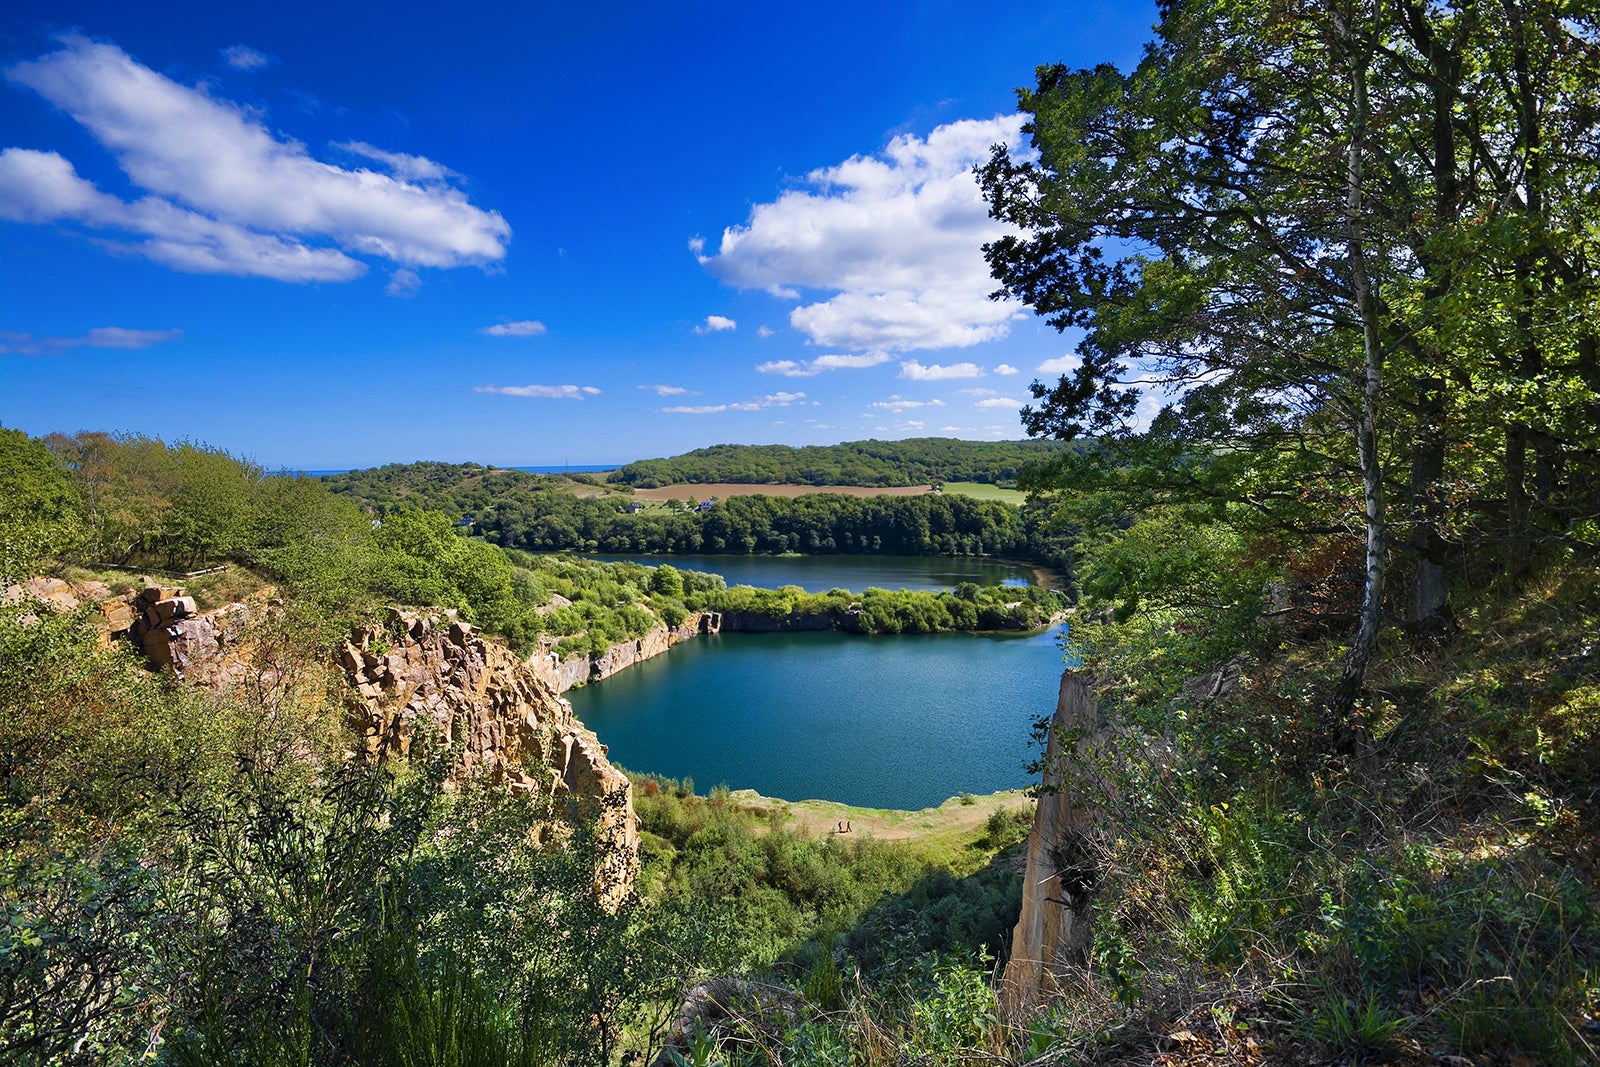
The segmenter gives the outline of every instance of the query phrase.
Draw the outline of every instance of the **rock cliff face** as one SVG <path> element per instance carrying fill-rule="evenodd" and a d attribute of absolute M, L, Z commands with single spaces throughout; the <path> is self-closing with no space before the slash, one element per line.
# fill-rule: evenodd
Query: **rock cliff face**
<path fill-rule="evenodd" d="M 1093 897 L 1098 882 L 1102 810 L 1098 802 L 1107 784 L 1096 768 L 1112 732 L 1086 678 L 1079 672 L 1064 672 L 1056 710 L 1052 718 L 1041 791 L 1028 841 L 1021 913 L 1014 931 L 1012 950 L 1001 980 L 1001 1000 L 1010 1010 L 1022 1012 L 1050 999 L 1072 975 L 1087 964 L 1092 940 Z"/>
<path fill-rule="evenodd" d="M 538 677 L 558 694 L 585 682 L 602 680 L 625 668 L 666 652 L 674 645 L 698 635 L 720 632 L 723 617 L 716 613 L 694 613 L 676 628 L 656 627 L 642 637 L 613 644 L 602 653 L 590 655 L 572 655 L 563 659 L 554 652 L 555 638 L 542 638 L 540 650 L 526 660 Z"/>
<path fill-rule="evenodd" d="M 603 896 L 617 900 L 631 887 L 638 842 L 638 823 L 632 807 L 631 782 L 607 760 L 605 747 L 574 718 L 571 707 L 537 671 L 506 647 L 486 640 L 471 626 L 444 614 L 392 611 L 387 625 L 360 632 L 341 649 L 340 659 L 354 692 L 352 715 L 368 756 L 407 755 L 423 736 L 433 736 L 441 745 L 459 744 L 461 755 L 453 778 L 479 777 L 560 809 L 568 817 L 598 818 L 608 860 L 595 881 Z"/>
<path fill-rule="evenodd" d="M 727 632 L 761 632 L 826 631 L 848 628 L 847 619 L 860 614 L 859 610 L 848 609 L 844 611 L 828 611 L 812 613 L 793 612 L 788 615 L 778 618 L 751 611 L 737 610 L 721 613 L 722 629 Z"/>
<path fill-rule="evenodd" d="M 559 698 L 556 682 L 602 677 L 706 629 L 710 622 L 695 616 L 674 632 L 663 628 L 642 639 L 613 646 L 605 656 L 575 658 L 583 673 L 567 672 L 567 664 L 537 657 L 527 663 L 505 646 L 489 641 L 450 613 L 391 610 L 387 623 L 358 632 L 339 649 L 340 665 L 350 686 L 351 716 L 366 755 L 376 759 L 409 754 L 422 737 L 461 746 L 449 782 L 478 777 L 516 792 L 566 818 L 597 818 L 607 857 L 595 880 L 603 899 L 618 900 L 632 887 L 638 844 L 638 821 L 633 811 L 631 782 L 607 760 L 605 746 L 573 716 L 571 704 Z M 74 586 L 54 578 L 36 578 L 0 590 L 6 602 L 27 600 L 49 610 L 67 611 L 92 602 L 101 610 L 100 629 L 108 640 L 130 639 L 155 666 L 193 684 L 223 690 L 261 669 L 249 662 L 247 623 L 271 614 L 273 602 L 236 603 L 205 613 L 180 588 L 150 584 L 134 595 L 116 598 L 101 582 Z"/>

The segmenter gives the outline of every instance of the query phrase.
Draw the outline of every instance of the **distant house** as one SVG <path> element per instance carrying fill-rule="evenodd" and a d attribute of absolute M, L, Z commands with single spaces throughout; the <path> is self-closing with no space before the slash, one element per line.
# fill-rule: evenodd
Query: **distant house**
<path fill-rule="evenodd" d="M 626 504 L 625 510 L 624 508 L 626 514 L 632 515 L 640 513 L 643 509 L 643 505 L 636 502 Z"/>
<path fill-rule="evenodd" d="M 694 510 L 698 512 L 707 512 L 713 508 L 717 501 L 717 497 L 713 496 L 699 503 Z"/>

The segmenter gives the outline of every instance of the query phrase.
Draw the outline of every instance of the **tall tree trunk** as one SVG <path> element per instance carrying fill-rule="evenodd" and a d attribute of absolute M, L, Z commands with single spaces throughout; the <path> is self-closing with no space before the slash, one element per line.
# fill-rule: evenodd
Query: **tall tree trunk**
<path fill-rule="evenodd" d="M 1455 267 L 1450 258 L 1429 247 L 1431 235 L 1455 228 L 1460 216 L 1462 191 L 1458 173 L 1456 115 L 1462 67 L 1461 40 L 1474 16 L 1471 12 L 1457 12 L 1455 29 L 1438 25 L 1436 7 L 1421 0 L 1406 0 L 1397 9 L 1400 25 L 1426 59 L 1430 76 L 1427 81 L 1432 107 L 1430 126 L 1433 223 L 1413 232 L 1411 246 L 1426 274 L 1424 297 L 1432 315 L 1454 286 Z M 1416 428 L 1412 445 L 1406 547 L 1411 576 L 1406 615 L 1409 626 L 1424 631 L 1443 625 L 1447 595 L 1444 564 L 1444 540 L 1440 532 L 1443 513 L 1437 490 L 1444 473 L 1447 446 L 1446 405 L 1447 379 L 1442 373 L 1423 374 L 1416 383 Z M 1422 356 L 1443 366 L 1451 362 L 1451 353 L 1422 348 Z"/>
<path fill-rule="evenodd" d="M 1444 562 L 1444 541 L 1439 531 L 1442 509 L 1437 490 L 1444 473 L 1446 442 L 1443 380 L 1435 378 L 1422 380 L 1417 413 L 1419 423 L 1411 459 L 1410 510 L 1410 533 L 1407 546 L 1412 568 L 1407 620 L 1412 627 L 1424 631 L 1439 628 L 1445 621 L 1444 609 L 1447 599 Z"/>
<path fill-rule="evenodd" d="M 1505 433 L 1504 471 L 1507 507 L 1507 534 L 1506 579 L 1513 587 L 1519 580 L 1529 564 L 1529 497 L 1526 489 L 1527 429 L 1523 424 L 1514 421 L 1507 425 Z"/>
<path fill-rule="evenodd" d="M 1362 480 L 1365 541 L 1363 600 L 1356 634 L 1347 653 L 1342 674 L 1331 699 L 1332 710 L 1343 719 L 1351 713 L 1362 689 L 1380 629 L 1386 570 L 1385 548 L 1386 532 L 1382 477 L 1377 438 L 1378 413 L 1382 396 L 1384 358 L 1379 317 L 1379 294 L 1367 262 L 1363 177 L 1368 106 L 1367 57 L 1345 17 L 1336 12 L 1332 16 L 1350 73 L 1350 139 L 1346 154 L 1346 222 L 1351 285 L 1362 331 L 1363 363 L 1356 428 L 1358 462 Z"/>

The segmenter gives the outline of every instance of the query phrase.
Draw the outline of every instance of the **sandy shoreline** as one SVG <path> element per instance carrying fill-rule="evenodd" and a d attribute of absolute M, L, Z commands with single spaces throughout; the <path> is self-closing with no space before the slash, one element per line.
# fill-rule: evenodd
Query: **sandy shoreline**
<path fill-rule="evenodd" d="M 998 810 L 1032 811 L 1035 801 L 1022 789 L 1011 789 L 989 794 L 950 798 L 939 806 L 913 811 L 865 808 L 824 800 L 791 801 L 763 796 L 752 790 L 731 791 L 730 800 L 741 809 L 764 813 L 779 811 L 784 813 L 784 827 L 802 829 L 814 835 L 869 836 L 888 841 L 918 840 L 933 843 L 942 840 L 969 837 Z M 849 834 L 839 834 L 840 824 L 849 826 Z"/>

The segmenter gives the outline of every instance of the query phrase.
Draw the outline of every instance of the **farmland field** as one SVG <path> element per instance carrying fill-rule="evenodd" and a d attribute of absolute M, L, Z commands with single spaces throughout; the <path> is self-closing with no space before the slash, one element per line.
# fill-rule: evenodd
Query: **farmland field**
<path fill-rule="evenodd" d="M 990 484 L 973 482 L 945 482 L 943 488 L 944 493 L 963 495 L 982 500 L 996 500 L 1020 506 L 1026 501 L 1026 494 L 1019 490 Z"/>

